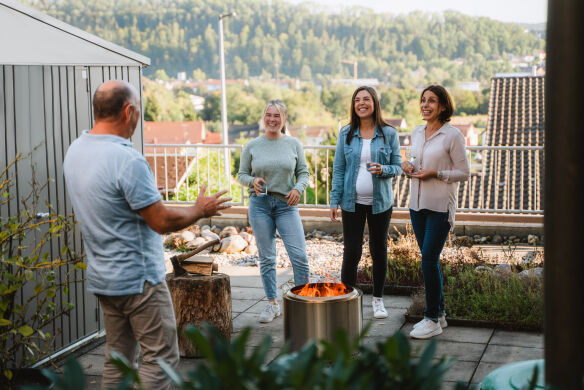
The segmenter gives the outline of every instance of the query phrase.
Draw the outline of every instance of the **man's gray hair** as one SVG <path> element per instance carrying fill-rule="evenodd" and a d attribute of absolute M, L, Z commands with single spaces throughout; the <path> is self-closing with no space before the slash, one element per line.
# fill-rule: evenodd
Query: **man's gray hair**
<path fill-rule="evenodd" d="M 115 80 L 113 85 L 103 88 L 103 84 L 94 92 L 93 101 L 94 116 L 96 120 L 111 118 L 113 119 L 118 118 L 127 104 L 137 106 L 138 102 L 138 96 L 135 87 L 125 81 Z"/>

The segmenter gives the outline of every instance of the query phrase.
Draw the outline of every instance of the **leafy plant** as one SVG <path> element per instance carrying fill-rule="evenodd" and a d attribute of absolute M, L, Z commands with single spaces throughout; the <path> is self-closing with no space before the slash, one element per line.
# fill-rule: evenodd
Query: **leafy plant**
<path fill-rule="evenodd" d="M 433 360 L 436 350 L 436 340 L 430 341 L 418 359 L 412 359 L 412 352 L 408 339 L 400 332 L 370 347 L 360 343 L 368 329 L 368 325 L 356 340 L 351 340 L 343 330 L 336 333 L 334 342 L 320 341 L 309 342 L 298 352 L 287 353 L 287 347 L 281 348 L 279 355 L 269 364 L 268 354 L 271 344 L 271 336 L 266 336 L 259 346 L 250 349 L 247 345 L 251 328 L 246 328 L 232 342 L 226 339 L 215 329 L 207 324 L 201 329 L 190 326 L 185 331 L 186 337 L 194 344 L 204 357 L 204 361 L 183 376 L 178 371 L 160 359 L 159 363 L 175 388 L 184 389 L 274 390 L 287 389 L 291 390 L 360 389 L 440 389 L 444 375 L 454 361 L 443 357 L 438 360 Z M 135 382 L 137 378 L 137 371 L 130 363 L 118 357 L 118 368 Z M 131 389 L 134 383 L 125 382 L 116 389 Z M 50 378 L 57 384 L 64 383 L 51 374 Z M 72 387 L 57 387 L 61 390 L 72 390 Z M 457 389 L 465 388 L 464 384 L 458 384 Z M 82 368 L 69 365 L 79 372 Z"/>
<path fill-rule="evenodd" d="M 446 308 L 450 317 L 496 322 L 502 326 L 513 329 L 541 330 L 543 322 L 543 282 L 537 278 L 522 279 L 513 274 L 505 276 L 487 272 L 477 272 L 473 270 L 468 270 L 460 273 L 455 277 L 448 277 L 444 292 Z M 408 314 L 421 316 L 425 305 L 425 300 L 423 291 L 413 296 L 413 302 L 408 310 Z"/>
<path fill-rule="evenodd" d="M 53 345 L 56 335 L 47 331 L 47 326 L 57 318 L 70 312 L 74 306 L 66 301 L 70 284 L 76 282 L 75 270 L 86 269 L 80 256 L 72 250 L 69 244 L 75 224 L 71 216 L 57 215 L 49 204 L 43 206 L 50 211 L 44 215 L 38 215 L 42 191 L 48 183 L 41 185 L 36 181 L 33 168 L 33 177 L 30 194 L 15 201 L 13 194 L 15 188 L 14 177 L 9 174 L 14 171 L 21 158 L 20 154 L 14 161 L 3 169 L 0 174 L 0 209 L 10 215 L 0 215 L 0 273 L 2 277 L 0 284 L 0 362 L 1 370 L 0 379 L 10 381 L 13 376 L 12 369 L 28 366 L 53 350 Z M 63 304 L 58 304 L 54 301 L 59 294 L 63 295 Z M 60 252 L 56 253 L 53 249 L 60 248 Z"/>

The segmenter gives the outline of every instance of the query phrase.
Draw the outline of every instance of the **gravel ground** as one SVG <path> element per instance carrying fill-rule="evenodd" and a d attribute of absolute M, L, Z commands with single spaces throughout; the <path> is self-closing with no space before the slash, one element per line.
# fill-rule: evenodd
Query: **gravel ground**
<path fill-rule="evenodd" d="M 340 275 L 343 249 L 343 244 L 334 240 L 318 239 L 306 239 L 306 249 L 311 271 L 311 281 L 321 281 L 330 278 L 340 279 Z M 259 266 L 259 259 L 257 255 L 251 255 L 243 253 L 231 254 L 209 253 L 216 263 L 222 265 L 251 266 Z M 277 260 L 277 267 L 286 268 L 290 268 L 291 264 L 282 239 L 276 238 Z"/>

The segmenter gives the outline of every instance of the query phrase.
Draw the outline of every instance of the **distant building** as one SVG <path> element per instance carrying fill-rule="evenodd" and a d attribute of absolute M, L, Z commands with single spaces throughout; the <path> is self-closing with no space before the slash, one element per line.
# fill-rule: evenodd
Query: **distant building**
<path fill-rule="evenodd" d="M 204 121 L 174 122 L 154 122 L 146 121 L 144 125 L 144 154 L 156 178 L 156 183 L 165 183 L 169 194 L 174 193 L 176 189 L 186 178 L 186 173 L 195 161 L 196 157 L 194 149 L 190 148 L 155 146 L 151 145 L 181 145 L 210 144 L 221 144 L 221 134 L 207 132 Z"/>
<path fill-rule="evenodd" d="M 480 82 L 476 81 L 467 81 L 465 82 L 459 82 L 457 86 L 461 89 L 473 92 L 477 92 L 480 91 Z"/>
<path fill-rule="evenodd" d="M 177 75 L 177 80 L 182 81 L 186 81 L 187 78 L 186 73 L 187 72 L 181 71 L 183 72 L 178 72 Z"/>
<path fill-rule="evenodd" d="M 209 138 L 208 135 L 213 134 L 206 131 L 205 123 L 202 121 L 168 122 L 159 122 L 145 121 L 144 128 L 144 144 L 217 144 L 221 143 L 220 134 L 218 142 L 213 142 L 218 140 L 213 137 Z M 151 146 L 146 146 L 145 153 L 152 153 L 154 148 Z"/>
<path fill-rule="evenodd" d="M 247 138 L 256 138 L 260 133 L 260 128 L 259 124 L 254 124 L 250 125 L 230 125 L 228 131 L 228 135 L 229 143 L 232 144 L 236 143 L 236 140 L 242 137 Z"/>
<path fill-rule="evenodd" d="M 380 85 L 380 81 L 376 78 L 363 78 L 359 79 L 334 79 L 330 81 L 333 83 L 339 83 L 347 85 L 357 86 L 364 86 L 377 87 Z"/>
<path fill-rule="evenodd" d="M 197 95 L 194 95 L 190 94 L 189 97 L 193 106 L 194 110 L 197 112 L 204 110 L 205 98 Z"/>
<path fill-rule="evenodd" d="M 327 134 L 332 131 L 330 128 L 322 126 L 294 126 L 289 128 L 289 133 L 290 135 L 299 139 L 306 145 L 320 145 L 325 139 Z"/>
<path fill-rule="evenodd" d="M 479 133 L 475 128 L 474 124 L 470 123 L 460 123 L 452 122 L 451 125 L 457 128 L 461 131 L 464 136 L 466 140 L 466 146 L 475 146 L 479 145 L 478 139 Z"/>
<path fill-rule="evenodd" d="M 407 123 L 405 119 L 403 118 L 390 118 L 384 120 L 391 126 L 397 129 L 399 128 L 403 129 L 407 129 Z"/>

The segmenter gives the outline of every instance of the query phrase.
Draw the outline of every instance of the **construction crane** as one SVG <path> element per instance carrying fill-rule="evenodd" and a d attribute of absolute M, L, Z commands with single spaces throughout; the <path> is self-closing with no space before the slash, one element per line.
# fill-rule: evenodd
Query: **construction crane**
<path fill-rule="evenodd" d="M 353 76 L 355 80 L 358 79 L 358 63 L 357 61 L 347 60 L 341 60 L 342 63 L 353 64 Z"/>

